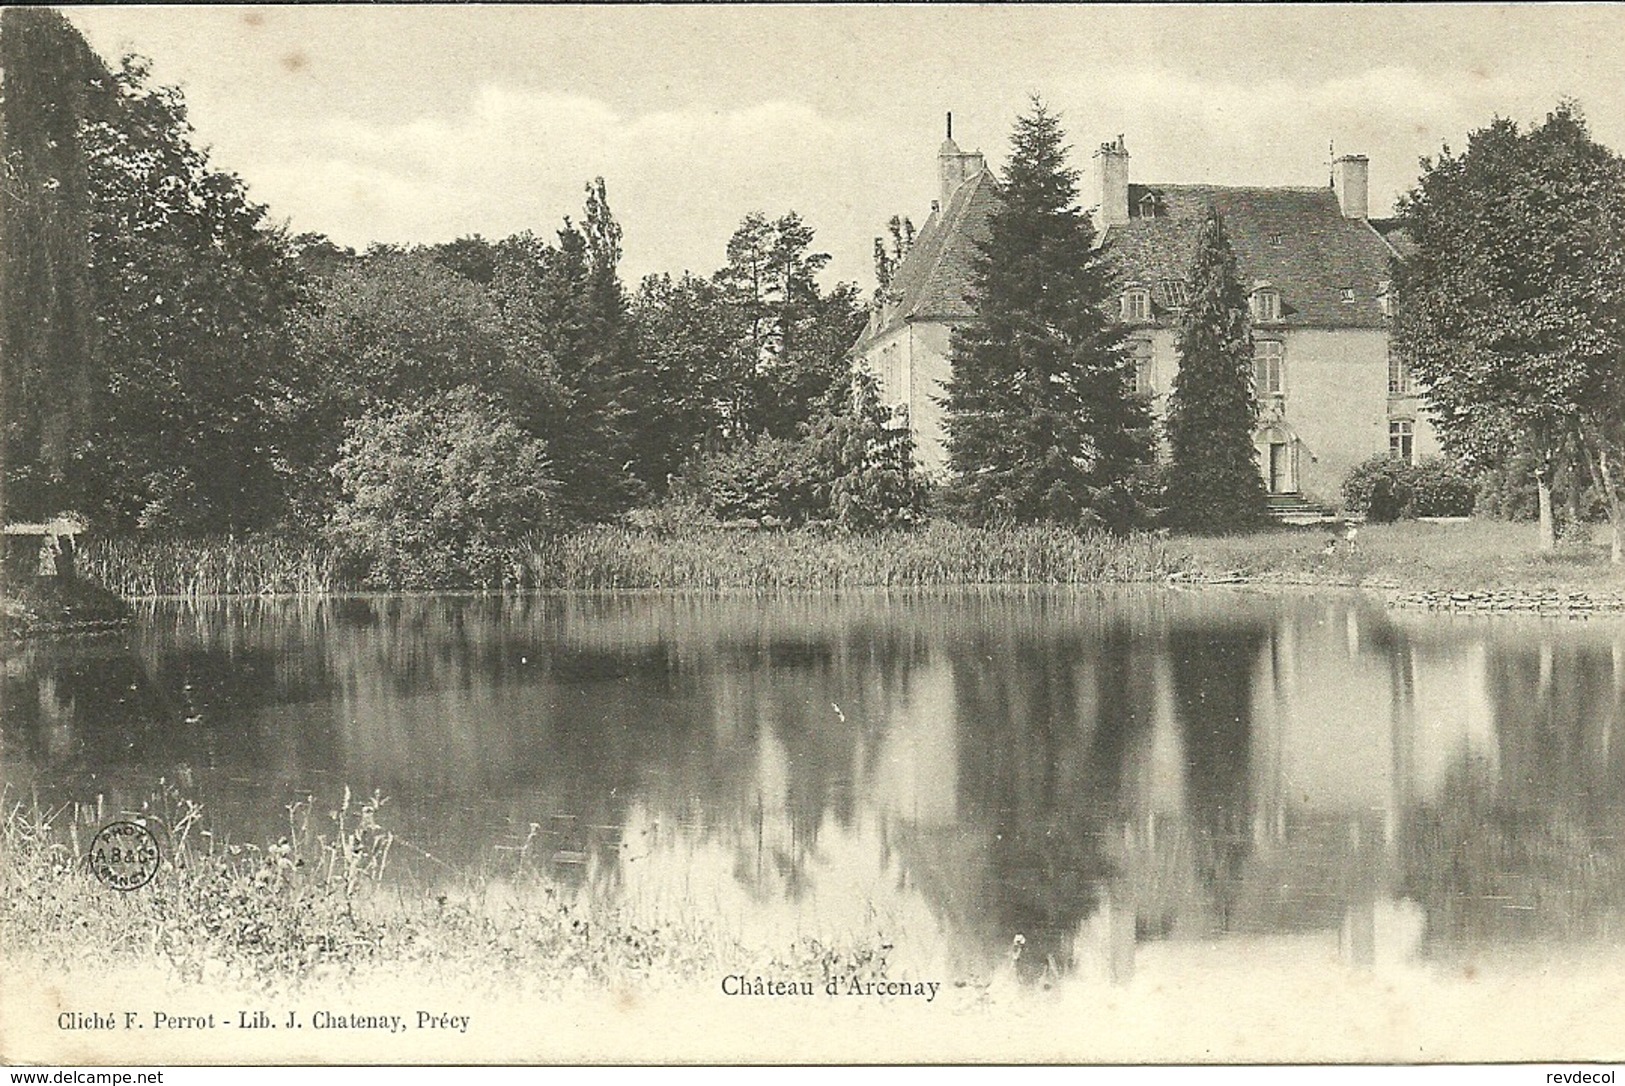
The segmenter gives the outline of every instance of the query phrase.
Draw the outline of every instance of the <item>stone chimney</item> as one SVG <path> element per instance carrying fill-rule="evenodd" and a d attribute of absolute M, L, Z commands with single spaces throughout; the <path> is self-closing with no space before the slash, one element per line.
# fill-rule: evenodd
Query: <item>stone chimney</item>
<path fill-rule="evenodd" d="M 1108 225 L 1128 223 L 1130 217 L 1129 210 L 1128 155 L 1123 135 L 1119 135 L 1115 140 L 1101 144 L 1094 156 L 1097 161 L 1099 184 L 1099 214 L 1097 226 L 1103 228 Z"/>
<path fill-rule="evenodd" d="M 1368 218 L 1369 179 L 1369 161 L 1365 155 L 1342 155 L 1334 160 L 1332 170 L 1332 184 L 1344 218 L 1363 220 Z"/>
<path fill-rule="evenodd" d="M 985 161 L 982 152 L 962 152 L 952 137 L 952 112 L 947 114 L 947 132 L 945 140 L 939 150 L 939 170 L 940 190 L 938 203 L 945 208 L 956 190 L 966 181 L 980 174 L 985 168 Z"/>

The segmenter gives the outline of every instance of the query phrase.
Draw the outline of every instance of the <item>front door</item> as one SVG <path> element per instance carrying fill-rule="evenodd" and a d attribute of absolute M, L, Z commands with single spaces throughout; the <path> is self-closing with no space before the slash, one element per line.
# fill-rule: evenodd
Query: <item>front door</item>
<path fill-rule="evenodd" d="M 1291 491 L 1290 466 L 1290 446 L 1284 442 L 1272 441 L 1268 448 L 1268 489 L 1271 494 L 1287 493 Z"/>

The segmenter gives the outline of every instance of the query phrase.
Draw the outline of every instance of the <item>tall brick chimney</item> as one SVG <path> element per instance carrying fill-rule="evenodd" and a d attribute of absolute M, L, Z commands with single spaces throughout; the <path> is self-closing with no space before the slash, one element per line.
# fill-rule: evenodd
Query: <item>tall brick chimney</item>
<path fill-rule="evenodd" d="M 1097 226 L 1102 228 L 1109 225 L 1127 223 L 1129 219 L 1128 154 L 1123 136 L 1119 135 L 1115 140 L 1102 143 L 1095 153 L 1099 183 L 1099 214 Z"/>
<path fill-rule="evenodd" d="M 1334 159 L 1332 171 L 1332 185 L 1345 218 L 1363 220 L 1368 218 L 1369 182 L 1369 161 L 1365 155 L 1343 155 Z"/>

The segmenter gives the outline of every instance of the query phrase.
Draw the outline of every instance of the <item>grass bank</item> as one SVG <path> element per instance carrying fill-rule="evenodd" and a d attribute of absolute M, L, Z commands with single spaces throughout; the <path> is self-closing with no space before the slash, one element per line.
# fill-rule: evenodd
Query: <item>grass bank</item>
<path fill-rule="evenodd" d="M 1495 590 L 1576 592 L 1607 597 L 1625 594 L 1625 569 L 1611 564 L 1607 542 L 1581 538 L 1562 542 L 1554 552 L 1539 552 L 1535 525 L 1474 519 L 1445 522 L 1407 521 L 1359 526 L 1352 541 L 1326 526 L 1286 527 L 1226 537 L 1177 537 L 1168 543 L 1166 561 L 1199 579 L 1343 585 L 1391 589 L 1470 592 Z"/>
<path fill-rule="evenodd" d="M 118 596 L 104 588 L 94 578 L 78 578 L 68 581 L 19 575 L 7 570 L 0 574 L 0 642 L 22 637 L 89 632 L 119 628 L 129 620 L 131 610 Z"/>

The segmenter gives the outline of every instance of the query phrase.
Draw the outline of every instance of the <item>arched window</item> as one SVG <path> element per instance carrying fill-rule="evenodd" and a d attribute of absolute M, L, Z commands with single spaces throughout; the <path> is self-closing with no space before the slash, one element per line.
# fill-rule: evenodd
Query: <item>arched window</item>
<path fill-rule="evenodd" d="M 1259 340 L 1255 342 L 1254 367 L 1254 390 L 1259 397 L 1284 395 L 1284 344 L 1278 340 Z"/>

